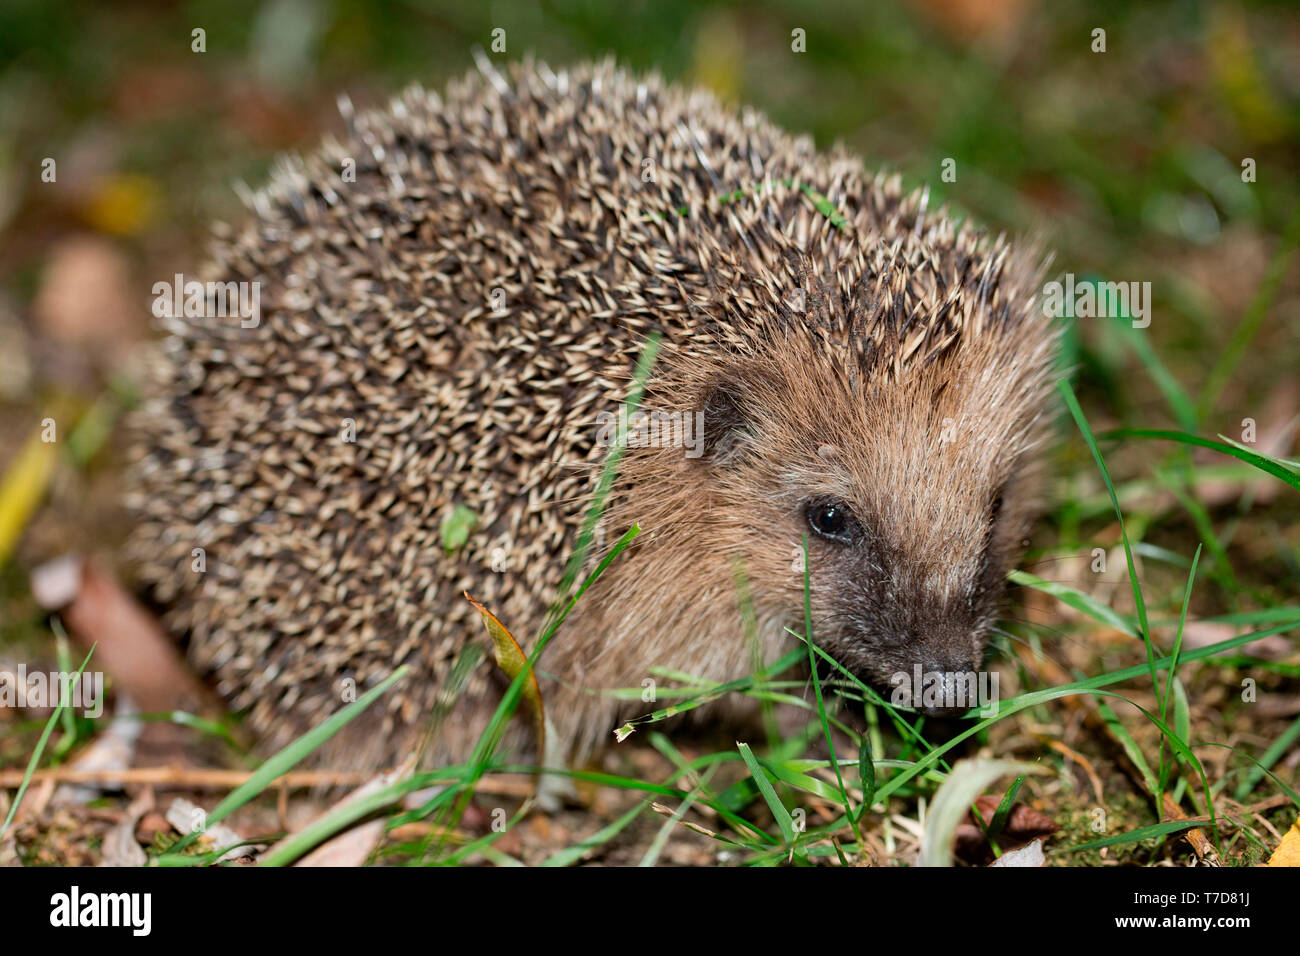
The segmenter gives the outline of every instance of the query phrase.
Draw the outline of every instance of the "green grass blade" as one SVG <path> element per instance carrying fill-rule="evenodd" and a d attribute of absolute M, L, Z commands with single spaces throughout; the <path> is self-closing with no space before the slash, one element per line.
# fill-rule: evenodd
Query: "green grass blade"
<path fill-rule="evenodd" d="M 68 705 L 67 695 L 83 673 L 95 649 L 93 645 L 76 673 L 76 680 L 66 683 L 60 681 L 61 690 L 59 703 L 46 722 L 45 726 L 27 766 L 24 776 L 13 799 L 8 813 L 0 829 L 0 839 L 2 839 L 13 821 L 55 725 L 59 720 L 63 711 Z"/>
<path fill-rule="evenodd" d="M 1141 636 L 1146 646 L 1148 661 L 1153 688 L 1159 697 L 1162 693 L 1154 666 L 1155 650 L 1147 617 L 1146 606 L 1136 568 L 1126 526 L 1113 483 L 1090 427 L 1067 380 L 1063 377 L 1058 383 L 1068 408 L 1088 446 L 1103 478 L 1120 526 L 1122 540 L 1125 552 L 1131 586 L 1138 614 Z"/>
<path fill-rule="evenodd" d="M 1288 753 L 1300 737 L 1300 717 L 1298 717 L 1268 748 L 1235 791 L 1234 798 L 1239 802 L 1244 802 L 1263 779 L 1265 775 L 1281 757 Z"/>
<path fill-rule="evenodd" d="M 571 599 L 567 596 L 583 566 L 616 478 L 620 461 L 627 446 L 626 421 L 620 416 L 619 429 L 614 443 L 605 457 L 600 478 L 583 525 L 547 621 L 524 666 L 511 682 L 475 746 L 471 759 L 475 772 L 474 780 L 481 778 L 504 734 L 506 724 L 514 713 L 522 696 L 525 682 L 532 679 L 538 659 L 576 603 L 616 557 L 624 550 L 639 533 L 639 526 L 633 525 L 598 564 Z M 639 357 L 626 403 L 630 412 L 638 407 L 659 348 L 660 336 L 656 333 L 648 337 Z M 451 822 L 458 822 L 474 792 L 471 784 L 462 799 L 448 812 Z"/>
<path fill-rule="evenodd" d="M 640 530 L 635 524 L 618 541 L 548 627 L 528 657 L 526 664 L 513 679 L 476 746 L 470 763 L 485 769 L 503 734 L 505 725 L 514 712 L 522 696 L 523 686 L 533 672 L 537 660 L 577 602 L 600 575 L 636 537 Z"/>
<path fill-rule="evenodd" d="M 1012 583 L 1033 588 L 1055 597 L 1063 603 L 1098 621 L 1124 633 L 1131 637 L 1138 637 L 1138 630 L 1131 621 L 1127 620 L 1111 608 L 1085 593 L 1069 586 L 1046 580 L 1019 569 L 1010 572 L 1008 578 Z"/>
<path fill-rule="evenodd" d="M 958 762 L 946 781 L 939 788 L 926 815 L 918 863 L 922 867 L 947 867 L 953 864 L 953 846 L 957 829 L 979 794 L 997 779 L 1010 773 L 1040 773 L 1043 769 L 1020 762 L 982 758 L 974 758 Z"/>
<path fill-rule="evenodd" d="M 684 817 L 699 795 L 705 788 L 717 765 L 714 766 L 703 777 L 698 788 L 690 793 L 663 824 L 638 864 L 641 867 L 653 867 L 657 861 L 673 831 Z"/>
<path fill-rule="evenodd" d="M 1099 437 L 1103 440 L 1134 438 L 1175 441 L 1183 444 L 1211 449 L 1245 462 L 1281 480 L 1300 492 L 1300 475 L 1276 459 L 1223 442 L 1205 438 L 1185 432 L 1171 430 L 1124 428 L 1104 433 Z"/>
<path fill-rule="evenodd" d="M 725 683 L 712 686 L 707 690 L 644 716 L 628 720 L 619 730 L 619 740 L 624 739 L 641 726 L 662 721 L 711 702 L 728 693 L 739 691 L 747 691 L 759 685 L 767 676 L 781 673 L 798 663 L 805 653 L 797 647 L 769 666 L 763 674 L 756 674 Z"/>
<path fill-rule="evenodd" d="M 352 824 L 392 805 L 408 793 L 426 787 L 427 783 L 422 779 L 417 782 L 412 777 L 394 783 L 360 799 L 339 805 L 319 819 L 310 823 L 259 860 L 257 865 L 265 867 L 276 867 L 286 865 Z"/>
<path fill-rule="evenodd" d="M 801 771 L 798 767 L 803 761 L 778 762 L 768 759 L 756 758 L 763 769 L 773 777 L 781 782 L 814 795 L 820 798 L 843 805 L 844 801 L 843 791 L 828 783 Z M 818 761 L 818 765 L 825 766 L 830 762 Z"/>
<path fill-rule="evenodd" d="M 1199 544 L 1189 571 L 1175 637 L 1174 647 L 1170 659 L 1170 665 L 1166 681 L 1166 692 L 1161 701 L 1160 714 L 1162 720 L 1167 719 L 1168 689 L 1172 684 L 1182 695 L 1183 718 L 1188 718 L 1186 697 L 1181 684 L 1177 679 L 1177 672 L 1190 598 L 1196 575 L 1202 548 Z M 1162 738 L 1159 761 L 1161 769 L 1161 791 L 1165 782 L 1164 743 Z M 1190 727 L 1180 735 L 1186 740 L 1190 735 Z M 1177 710 L 1174 723 L 1179 724 Z"/>
<path fill-rule="evenodd" d="M 1086 843 L 1062 848 L 1066 852 L 1074 852 L 1136 842 L 1166 835 L 1199 826 L 1207 826 L 1203 822 L 1178 820 L 1162 822 Z"/>
<path fill-rule="evenodd" d="M 52 631 L 56 634 L 56 653 L 59 672 L 66 673 L 71 669 L 71 661 L 68 636 L 58 618 L 54 617 L 50 622 Z M 64 753 L 75 744 L 77 737 L 76 720 L 71 708 L 60 707 L 64 735 L 55 753 L 61 758 Z"/>
<path fill-rule="evenodd" d="M 1204 742 L 1198 746 L 1215 747 L 1220 747 L 1242 757 L 1264 772 L 1268 777 L 1272 779 L 1289 798 L 1296 807 L 1300 809 L 1300 793 L 1298 793 L 1269 769 L 1265 768 L 1261 762 L 1242 750 L 1227 744 L 1212 742 Z"/>
<path fill-rule="evenodd" d="M 206 818 L 207 825 L 215 824 L 254 798 L 278 778 L 293 768 L 367 708 L 379 697 L 409 673 L 409 666 L 402 665 L 383 681 L 269 758 L 242 784 L 221 801 Z M 191 833 L 184 836 L 169 852 L 174 854 L 194 841 L 199 834 Z"/>
<path fill-rule="evenodd" d="M 738 749 L 763 797 L 773 815 L 782 834 L 786 846 L 793 847 L 797 836 L 791 815 L 777 795 L 766 773 L 747 744 L 739 743 Z"/>
<path fill-rule="evenodd" d="M 434 865 L 445 867 L 458 866 L 461 862 L 477 853 L 481 853 L 486 857 L 490 857 L 494 849 L 493 845 L 499 838 L 519 824 L 532 809 L 532 801 L 526 799 L 515 812 L 501 831 L 494 830 L 466 844 L 445 858 L 436 861 Z"/>
<path fill-rule="evenodd" d="M 960 745 L 963 741 L 979 733 L 992 724 L 1024 709 L 1066 696 L 1097 691 L 1106 686 L 1139 677 L 1148 672 L 1148 665 L 1137 665 L 1121 670 L 1074 682 L 1060 687 L 1029 692 L 1001 702 L 996 715 L 982 719 L 938 746 L 895 775 L 878 789 L 876 800 L 881 800 L 898 790 L 913 778 L 929 769 L 939 762 L 944 754 Z M 1241 646 L 1254 640 L 1284 632 L 1300 626 L 1300 620 L 1224 640 L 1185 652 L 1181 659 L 1186 662 L 1207 658 Z M 1172 658 L 1163 658 L 1155 662 L 1157 670 L 1169 667 Z"/>
<path fill-rule="evenodd" d="M 1107 725 L 1111 733 L 1120 744 L 1125 754 L 1137 769 L 1149 794 L 1154 797 L 1162 791 L 1161 783 L 1153 772 L 1140 748 L 1130 735 L 1127 729 L 1112 708 L 1102 701 L 1097 701 L 1098 714 Z"/>
<path fill-rule="evenodd" d="M 826 712 L 820 678 L 814 654 L 812 649 L 813 637 L 811 605 L 810 560 L 808 550 L 808 536 L 805 531 L 802 539 L 803 557 L 804 561 L 803 568 L 805 631 L 808 636 L 808 659 L 812 682 L 814 687 L 817 711 L 822 726 L 831 764 L 834 770 L 844 808 L 856 841 L 861 842 L 861 837 L 835 753 L 830 724 Z"/>
<path fill-rule="evenodd" d="M 1225 547 L 1215 530 L 1208 512 L 1204 505 L 1185 489 L 1180 478 L 1157 467 L 1154 472 L 1192 519 L 1198 532 L 1214 559 L 1212 574 L 1228 593 L 1235 594 L 1240 588 Z"/>
<path fill-rule="evenodd" d="M 862 734 L 859 751 L 859 776 L 863 791 L 862 813 L 867 812 L 873 806 L 877 787 L 876 769 L 872 756 L 870 741 L 870 734 Z"/>
<path fill-rule="evenodd" d="M 1173 680 L 1174 714 L 1173 727 L 1176 734 L 1184 741 L 1189 740 L 1191 735 L 1191 721 L 1190 706 L 1186 690 L 1182 682 L 1178 677 L 1174 675 Z"/>
<path fill-rule="evenodd" d="M 1016 797 L 1027 776 L 1026 774 L 1022 774 L 1017 777 L 1000 802 L 990 822 L 987 832 L 990 839 L 995 838 L 1004 829 Z"/>
<path fill-rule="evenodd" d="M 618 433 L 605 458 L 600 478 L 567 568 L 561 580 L 556 601 L 551 614 L 552 619 L 559 613 L 584 564 L 594 538 L 595 529 L 604 513 L 605 506 L 616 479 L 619 465 L 627 446 L 626 423 L 621 415 Z M 657 357 L 661 338 L 656 332 L 648 337 L 638 359 L 631 388 L 625 402 L 629 417 L 639 406 L 652 367 Z"/>

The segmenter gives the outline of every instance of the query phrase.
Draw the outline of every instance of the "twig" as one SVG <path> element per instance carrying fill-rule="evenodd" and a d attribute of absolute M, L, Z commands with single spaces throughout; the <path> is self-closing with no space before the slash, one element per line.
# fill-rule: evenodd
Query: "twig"
<path fill-rule="evenodd" d="M 1195 853 L 1203 864 L 1216 867 L 1221 865 L 1217 852 L 1202 830 L 1194 827 L 1187 830 L 1184 834 Z M 1189 819 L 1167 791 L 1163 796 L 1163 805 L 1167 816 L 1172 819 L 1179 820 L 1185 820 Z"/>
<path fill-rule="evenodd" d="M 160 766 L 140 768 L 83 770 L 72 768 L 40 769 L 33 774 L 32 784 L 40 782 L 87 784 L 108 784 L 121 787 L 145 784 L 162 789 L 232 789 L 245 783 L 252 775 L 252 771 Z M 322 770 L 318 771 L 293 771 L 277 779 L 279 784 L 290 789 L 303 789 L 321 787 L 356 786 L 372 778 L 374 774 Z M 486 779 L 475 788 L 479 791 L 496 795 L 526 797 L 533 792 L 531 780 Z M 0 787 L 13 788 L 21 783 L 24 774 L 20 769 L 0 771 Z"/>
<path fill-rule="evenodd" d="M 717 833 L 697 824 L 683 819 L 679 819 L 677 824 L 698 833 L 713 838 L 717 838 Z M 675 811 L 671 808 L 658 802 L 652 803 L 652 811 L 665 816 L 672 817 Z"/>
<path fill-rule="evenodd" d="M 1103 788 L 1100 778 L 1093 765 L 1087 758 L 1059 740 L 1049 738 L 1045 735 L 1038 734 L 1040 741 L 1059 752 L 1068 759 L 1079 765 L 1087 774 L 1092 785 L 1098 804 L 1104 804 L 1104 795 Z"/>

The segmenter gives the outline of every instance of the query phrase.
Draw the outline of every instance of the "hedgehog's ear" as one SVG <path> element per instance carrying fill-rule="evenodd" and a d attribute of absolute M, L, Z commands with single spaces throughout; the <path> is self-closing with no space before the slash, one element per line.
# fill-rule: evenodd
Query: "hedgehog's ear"
<path fill-rule="evenodd" d="M 702 403 L 703 421 L 703 460 L 721 467 L 731 466 L 743 460 L 755 437 L 754 422 L 746 390 L 739 380 L 723 380 L 708 386 Z"/>

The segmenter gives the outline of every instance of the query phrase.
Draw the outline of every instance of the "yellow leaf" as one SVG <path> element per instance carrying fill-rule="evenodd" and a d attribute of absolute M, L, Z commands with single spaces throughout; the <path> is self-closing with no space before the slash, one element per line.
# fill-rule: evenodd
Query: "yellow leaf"
<path fill-rule="evenodd" d="M 0 564 L 4 563 L 44 495 L 57 460 L 57 446 L 52 442 L 43 442 L 39 430 L 30 437 L 17 458 L 12 464 L 0 484 Z"/>
<path fill-rule="evenodd" d="M 136 235 L 150 222 L 158 203 L 158 186 L 150 179 L 141 175 L 120 174 L 109 179 L 92 195 L 85 211 L 85 216 L 90 225 L 103 232 L 115 235 Z"/>
<path fill-rule="evenodd" d="M 506 675 L 513 681 L 524 668 L 527 662 L 527 656 L 505 626 L 483 605 L 467 593 L 463 592 L 465 597 L 479 612 L 493 643 L 496 662 Z M 532 712 L 537 739 L 539 759 L 545 752 L 545 719 L 541 695 L 535 672 L 531 671 L 523 685 L 522 696 Z"/>
<path fill-rule="evenodd" d="M 1272 867 L 1295 867 L 1300 866 L 1300 820 L 1299 818 L 1283 836 L 1282 841 L 1277 848 L 1266 865 Z"/>

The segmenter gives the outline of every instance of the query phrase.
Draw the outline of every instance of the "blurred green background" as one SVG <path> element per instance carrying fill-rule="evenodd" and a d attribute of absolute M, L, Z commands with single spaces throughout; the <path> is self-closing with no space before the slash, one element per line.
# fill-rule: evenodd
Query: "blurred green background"
<path fill-rule="evenodd" d="M 259 183 L 277 150 L 309 147 L 320 134 L 339 128 L 334 96 L 346 90 L 358 104 L 376 104 L 412 80 L 435 86 L 470 67 L 472 46 L 489 47 L 493 28 L 506 30 L 507 59 L 533 53 L 556 64 L 604 54 L 764 109 L 777 121 L 826 145 L 840 138 L 873 166 L 897 168 L 912 185 L 925 183 L 999 230 L 1047 232 L 1063 269 L 1152 281 L 1158 298 L 1155 334 L 1173 366 L 1194 376 L 1202 350 L 1221 340 L 1243 308 L 1297 205 L 1300 133 L 1300 17 L 1294 3 L 1040 3 L 1033 0 L 915 0 L 899 3 L 498 2 L 358 2 L 354 0 L 209 0 L 192 3 L 7 0 L 0 8 L 0 286 L 8 311 L 22 311 L 38 294 L 52 245 L 81 230 L 110 237 L 133 281 L 132 309 L 142 300 L 141 276 L 169 275 L 173 264 L 191 264 L 210 220 L 238 215 L 232 180 Z M 1257 183 L 1243 184 L 1239 167 L 1246 156 L 1257 161 Z M 45 156 L 58 161 L 56 185 L 39 179 Z M 938 180 L 943 158 L 956 159 L 957 182 Z M 1293 330 L 1277 350 L 1293 360 L 1300 354 Z M 806 53 L 791 52 L 794 29 L 806 30 Z M 1106 53 L 1093 53 L 1092 30 L 1106 30 Z M 206 32 L 206 53 L 191 52 L 193 29 Z"/>

